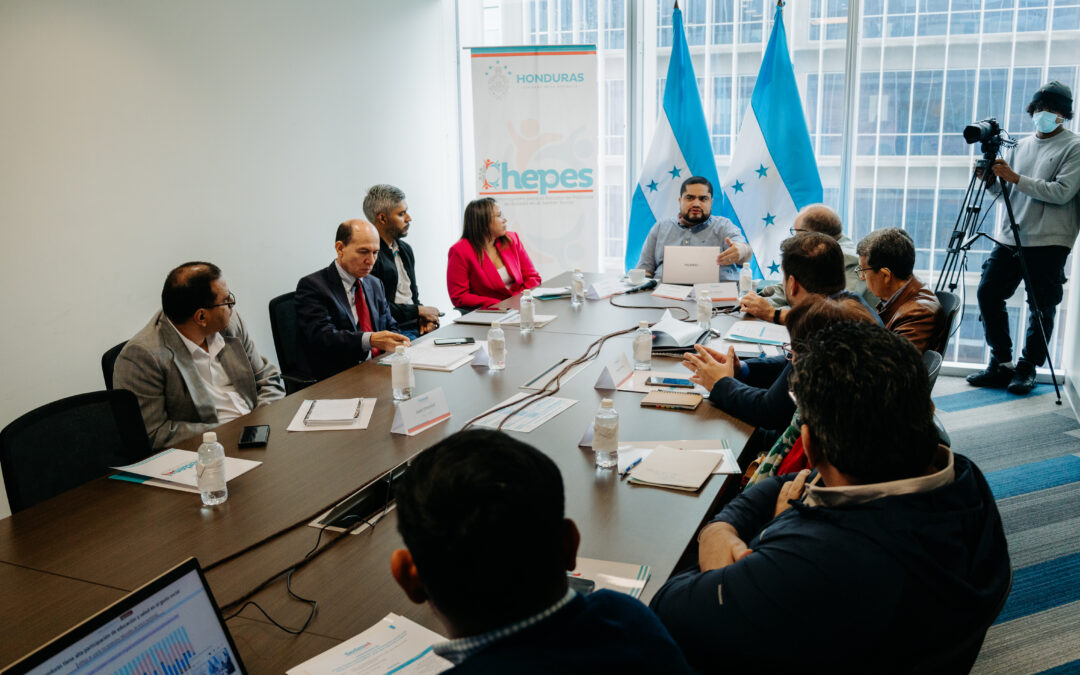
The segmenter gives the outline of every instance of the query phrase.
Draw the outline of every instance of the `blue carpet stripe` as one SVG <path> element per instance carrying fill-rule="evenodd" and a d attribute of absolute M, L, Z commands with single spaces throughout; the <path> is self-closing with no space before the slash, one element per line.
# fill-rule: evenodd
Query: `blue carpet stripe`
<path fill-rule="evenodd" d="M 1019 495 L 1060 486 L 1080 480 L 1080 457 L 1073 455 L 1065 456 L 1021 465 L 988 473 L 985 476 L 995 498 L 1000 500 Z"/>
<path fill-rule="evenodd" d="M 1005 605 L 994 623 L 997 624 L 1026 616 L 1072 602 L 1080 600 L 1080 553 L 1057 558 L 1014 571 L 1013 586 Z"/>
<path fill-rule="evenodd" d="M 936 408 L 945 412 L 955 412 L 1008 401 L 1014 401 L 1024 398 L 1053 392 L 1053 384 L 1038 384 L 1031 393 L 1025 396 L 1013 394 L 1004 389 L 974 388 L 968 391 L 933 398 Z"/>
<path fill-rule="evenodd" d="M 1080 660 L 1077 660 L 1063 664 L 1059 666 L 1041 672 L 1041 675 L 1075 675 L 1080 674 Z"/>

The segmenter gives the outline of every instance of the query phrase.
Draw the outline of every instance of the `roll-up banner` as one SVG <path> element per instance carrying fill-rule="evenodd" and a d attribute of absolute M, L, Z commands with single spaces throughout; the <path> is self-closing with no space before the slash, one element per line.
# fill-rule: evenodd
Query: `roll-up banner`
<path fill-rule="evenodd" d="M 509 47 L 479 47 L 471 49 L 474 133 L 477 171 L 475 189 L 478 197 L 490 196 L 497 200 L 511 230 L 518 232 L 536 268 L 544 278 L 572 268 L 599 272 L 598 174 L 598 100 L 596 45 L 534 45 Z"/>

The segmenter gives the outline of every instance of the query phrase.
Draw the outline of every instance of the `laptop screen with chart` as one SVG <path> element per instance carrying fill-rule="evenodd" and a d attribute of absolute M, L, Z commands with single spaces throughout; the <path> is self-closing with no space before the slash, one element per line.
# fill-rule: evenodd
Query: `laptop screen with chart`
<path fill-rule="evenodd" d="M 12 665 L 11 672 L 57 675 L 72 673 L 101 673 L 124 675 L 200 673 L 210 675 L 226 675 L 245 672 L 234 644 L 196 560 L 190 558 Z"/>

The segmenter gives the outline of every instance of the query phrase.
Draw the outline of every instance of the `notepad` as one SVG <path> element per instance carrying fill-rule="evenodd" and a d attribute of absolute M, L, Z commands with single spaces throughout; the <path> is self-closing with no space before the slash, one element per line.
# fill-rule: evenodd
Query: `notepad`
<path fill-rule="evenodd" d="M 723 459 L 721 455 L 704 452 L 679 450 L 666 446 L 658 446 L 636 467 L 630 472 L 630 482 L 634 484 L 655 486 L 693 492 L 699 490 L 708 479 L 719 462 Z"/>
<path fill-rule="evenodd" d="M 782 345 L 790 342 L 790 336 L 785 326 L 757 320 L 742 320 L 734 323 L 723 337 L 730 341 L 737 341 L 750 342 L 769 345 Z"/>
<path fill-rule="evenodd" d="M 362 398 L 351 398 L 349 399 L 318 399 L 313 401 L 304 417 L 304 425 L 309 426 L 347 424 L 359 417 L 362 407 Z"/>
<path fill-rule="evenodd" d="M 682 301 L 687 300 L 692 290 L 691 286 L 686 285 L 666 284 L 662 283 L 657 285 L 656 289 L 652 293 L 653 296 L 663 298 Z"/>
<path fill-rule="evenodd" d="M 641 401 L 641 407 L 648 407 L 683 410 L 695 410 L 701 402 L 703 398 L 701 394 L 697 393 L 689 393 L 665 391 L 650 391 Z"/>

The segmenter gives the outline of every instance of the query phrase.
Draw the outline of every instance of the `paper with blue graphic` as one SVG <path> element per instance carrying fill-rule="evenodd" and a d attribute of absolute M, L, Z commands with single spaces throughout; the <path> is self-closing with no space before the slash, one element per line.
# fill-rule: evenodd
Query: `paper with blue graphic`
<path fill-rule="evenodd" d="M 709 134 L 683 29 L 681 9 L 675 8 L 672 16 L 673 26 L 672 48 L 661 110 L 650 146 L 633 197 L 628 228 L 625 259 L 626 269 L 635 267 L 648 232 L 657 221 L 677 214 L 679 190 L 682 182 L 692 175 L 703 176 L 718 186 L 718 177 Z"/>
<path fill-rule="evenodd" d="M 790 227 L 799 208 L 822 201 L 822 187 L 788 50 L 781 8 L 777 6 L 772 32 L 732 156 L 732 162 L 721 185 L 725 199 L 719 213 L 740 225 L 754 251 L 753 266 L 756 277 L 780 278 L 780 243 L 790 235 Z"/>
<path fill-rule="evenodd" d="M 109 478 L 191 492 L 198 492 L 197 485 L 196 467 L 198 456 L 196 452 L 170 448 L 133 464 L 112 468 L 125 473 L 110 476 Z M 261 461 L 230 457 L 225 457 L 225 470 L 226 482 L 260 465 Z"/>

